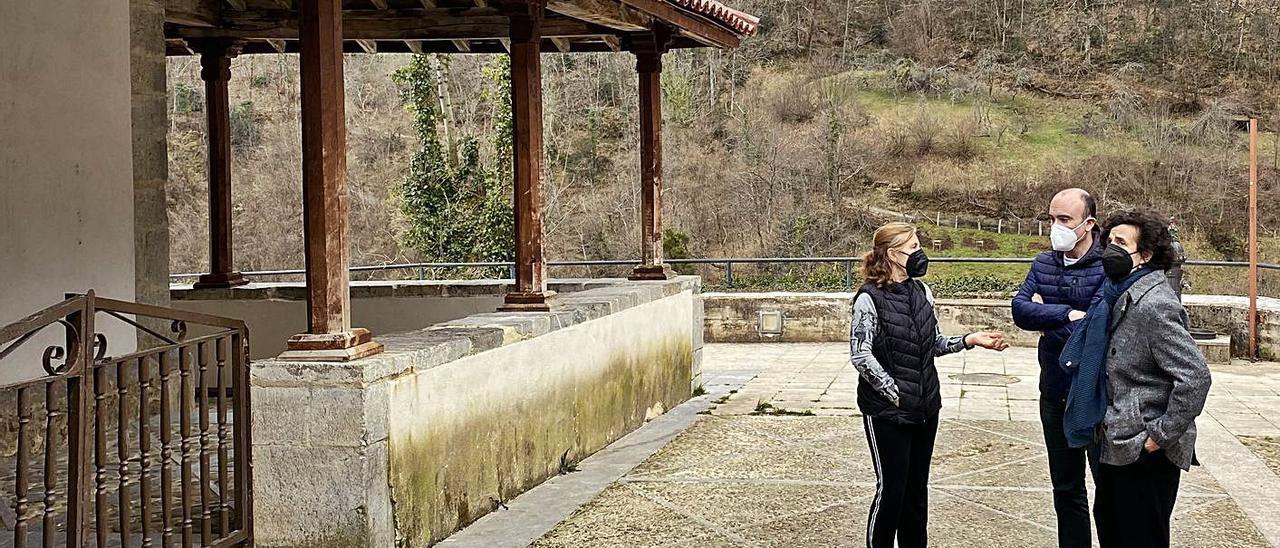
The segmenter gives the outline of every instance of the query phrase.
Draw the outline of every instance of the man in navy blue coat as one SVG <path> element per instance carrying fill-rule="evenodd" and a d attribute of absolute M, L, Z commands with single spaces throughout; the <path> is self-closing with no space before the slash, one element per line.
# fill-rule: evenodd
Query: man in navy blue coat
<path fill-rule="evenodd" d="M 1089 508 L 1085 485 L 1086 462 L 1093 466 L 1094 458 L 1083 449 L 1070 449 L 1064 433 L 1063 418 L 1071 379 L 1059 365 L 1059 357 L 1076 322 L 1084 317 L 1093 297 L 1105 278 L 1101 258 L 1103 247 L 1098 229 L 1096 200 L 1086 190 L 1074 188 L 1057 193 L 1050 205 L 1052 250 L 1038 255 L 1012 303 L 1013 318 L 1017 326 L 1025 330 L 1042 332 L 1038 347 L 1040 368 L 1040 411 L 1048 457 L 1058 529 L 1059 547 L 1089 547 L 1091 543 Z"/>

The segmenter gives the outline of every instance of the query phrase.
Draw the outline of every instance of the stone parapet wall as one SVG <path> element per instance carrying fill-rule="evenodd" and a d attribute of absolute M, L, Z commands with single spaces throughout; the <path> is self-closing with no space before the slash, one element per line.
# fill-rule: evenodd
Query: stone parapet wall
<path fill-rule="evenodd" d="M 848 342 L 853 293 L 775 293 L 704 293 L 705 312 L 704 339 L 709 342 Z M 983 299 L 937 299 L 937 310 L 940 326 L 944 333 L 958 334 L 979 330 L 999 330 L 1004 332 L 1015 346 L 1035 347 L 1040 334 L 1021 330 L 1013 324 L 1010 301 Z M 1247 353 L 1247 299 L 1242 297 L 1205 295 L 1187 295 L 1184 299 L 1193 325 L 1211 328 L 1232 337 L 1232 356 L 1242 357 Z M 1280 299 L 1260 298 L 1259 303 L 1259 345 L 1261 358 L 1273 360 L 1280 356 Z M 759 330 L 760 314 L 779 310 L 783 316 L 783 329 L 780 335 L 761 334 Z"/>
<path fill-rule="evenodd" d="M 481 313 L 410 332 L 380 335 L 385 353 L 350 363 L 314 363 L 261 360 L 252 364 L 256 543 L 260 546 L 427 546 L 442 539 L 520 493 L 558 473 L 654 417 L 686 400 L 698 379 L 702 340 L 700 279 L 685 276 L 668 282 L 620 282 L 560 295 L 554 311 L 543 313 Z"/>

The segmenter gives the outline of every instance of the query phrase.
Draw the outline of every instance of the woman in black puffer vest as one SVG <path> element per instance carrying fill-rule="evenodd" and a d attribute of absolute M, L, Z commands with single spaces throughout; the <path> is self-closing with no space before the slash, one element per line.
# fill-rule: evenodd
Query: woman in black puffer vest
<path fill-rule="evenodd" d="M 851 334 L 851 361 L 860 374 L 857 397 L 877 478 L 877 489 L 868 520 L 867 541 L 868 548 L 893 548 L 895 535 L 900 548 L 926 547 L 927 543 L 927 485 L 941 402 L 938 374 L 934 364 L 935 357 L 979 346 L 999 351 L 1009 347 L 1002 333 L 983 332 L 949 338 L 939 332 L 932 293 L 918 278 L 924 276 L 929 265 L 914 227 L 904 223 L 890 223 L 875 231 L 873 250 L 866 254 L 863 261 L 866 283 L 855 296 Z"/>

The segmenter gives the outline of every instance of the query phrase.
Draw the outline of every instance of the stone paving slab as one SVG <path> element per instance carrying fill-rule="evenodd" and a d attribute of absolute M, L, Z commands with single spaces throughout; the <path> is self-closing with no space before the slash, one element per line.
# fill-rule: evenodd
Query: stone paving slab
<path fill-rule="evenodd" d="M 863 543 L 866 514 L 874 491 L 874 477 L 858 417 L 802 417 L 706 416 L 533 545 L 547 547 L 703 545 L 702 541 L 740 546 L 857 546 Z M 931 546 L 1050 546 L 1055 540 L 1051 495 L 1036 424 L 1010 421 L 948 421 L 941 426 L 931 488 Z M 1178 546 L 1269 546 L 1233 501 L 1205 470 L 1198 468 L 1189 474 L 1175 511 L 1174 532 Z"/>
<path fill-rule="evenodd" d="M 707 395 L 685 404 L 702 410 L 683 432 L 611 482 L 592 486 L 599 495 L 569 513 L 563 508 L 542 512 L 536 534 L 522 536 L 538 547 L 741 546 L 863 546 L 868 507 L 874 492 L 874 476 L 853 393 L 857 375 L 848 364 L 845 344 L 710 344 L 703 350 Z M 1051 495 L 1038 417 L 1035 350 L 1013 349 L 1005 353 L 969 352 L 939 360 L 946 395 L 931 480 L 930 546 L 1053 546 L 1055 537 Z M 1279 418 L 1270 398 L 1280 396 L 1280 366 L 1234 365 L 1214 370 L 1215 382 L 1201 432 L 1205 465 L 1184 475 L 1173 520 L 1175 547 L 1276 547 L 1280 477 L 1263 463 L 1270 446 L 1258 441 L 1252 452 L 1236 439 L 1263 440 Z M 817 416 L 755 415 L 760 402 L 772 402 L 785 413 L 800 405 Z M 508 529 L 503 536 L 475 535 L 467 546 L 514 545 Z M 529 508 L 559 495 L 539 488 L 512 502 Z M 825 384 L 814 403 L 776 398 L 786 390 L 812 391 Z M 497 512 L 491 518 L 519 521 L 517 512 Z M 684 405 L 672 411 L 689 417 Z"/>

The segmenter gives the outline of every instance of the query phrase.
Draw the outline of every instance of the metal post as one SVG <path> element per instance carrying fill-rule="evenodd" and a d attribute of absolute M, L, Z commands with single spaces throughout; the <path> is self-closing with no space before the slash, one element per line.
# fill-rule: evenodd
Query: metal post
<path fill-rule="evenodd" d="M 726 262 L 726 287 L 733 287 L 733 273 L 732 262 Z"/>
<path fill-rule="evenodd" d="M 853 275 L 853 265 L 852 261 L 845 261 L 845 291 L 852 291 Z"/>
<path fill-rule="evenodd" d="M 1248 323 L 1249 335 L 1248 354 L 1250 359 L 1256 359 L 1258 355 L 1257 307 L 1258 289 L 1258 258 L 1257 211 L 1258 207 L 1257 198 L 1258 175 L 1257 160 L 1258 138 L 1258 119 L 1250 119 L 1249 124 L 1249 233 L 1248 237 L 1249 255 L 1249 310 Z"/>

